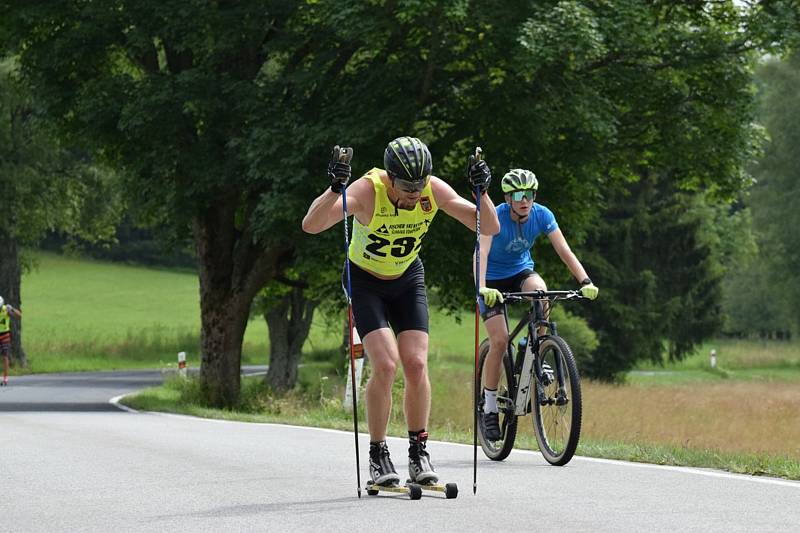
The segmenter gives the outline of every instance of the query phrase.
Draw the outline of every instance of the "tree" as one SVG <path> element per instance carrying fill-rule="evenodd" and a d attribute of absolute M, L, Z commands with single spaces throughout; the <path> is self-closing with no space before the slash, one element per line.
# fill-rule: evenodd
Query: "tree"
<path fill-rule="evenodd" d="M 290 390 L 296 385 L 301 352 L 311 327 L 315 310 L 321 304 L 318 299 L 310 297 L 310 293 L 319 295 L 322 290 L 312 288 L 316 276 L 300 276 L 296 270 L 288 269 L 286 277 L 280 275 L 263 289 L 253 302 L 252 313 L 261 315 L 267 323 L 270 344 L 269 367 L 264 381 L 273 391 L 282 392 Z"/>
<path fill-rule="evenodd" d="M 256 5 L 244 2 L 88 0 L 56 3 L 17 3 L 0 25 L 20 57 L 22 71 L 71 140 L 80 141 L 123 174 L 129 195 L 143 218 L 177 236 L 194 235 L 199 263 L 202 324 L 202 385 L 211 405 L 233 405 L 238 394 L 241 341 L 252 299 L 263 286 L 292 267 L 304 274 L 330 273 L 340 256 L 322 269 L 314 268 L 341 248 L 335 230 L 313 239 L 300 234 L 299 217 L 325 184 L 322 175 L 332 143 L 356 146 L 355 175 L 378 164 L 387 140 L 410 132 L 425 139 L 436 157 L 436 175 L 461 179 L 465 156 L 478 141 L 500 166 L 525 165 L 535 156 L 536 172 L 548 178 L 547 196 L 578 242 L 613 195 L 657 166 L 657 172 L 676 176 L 682 187 L 728 195 L 743 185 L 736 155 L 751 139 L 743 125 L 749 117 L 748 52 L 781 34 L 774 22 L 794 15 L 780 0 L 740 15 L 732 2 L 651 2 L 624 0 L 608 3 L 511 1 L 480 4 L 460 0 L 267 2 Z M 454 307 L 469 297 L 471 241 L 469 233 L 444 220 L 427 241 L 423 251 L 431 285 L 447 288 L 444 301 Z"/>
<path fill-rule="evenodd" d="M 588 364 L 586 372 L 595 377 L 611 380 L 627 370 L 638 360 L 649 360 L 661 364 L 665 350 L 670 360 L 680 360 L 699 343 L 718 331 L 722 323 L 721 302 L 721 287 L 722 269 L 704 235 L 704 227 L 710 223 L 709 210 L 702 196 L 670 191 L 674 184 L 651 176 L 641 180 L 620 195 L 604 214 L 603 220 L 591 234 L 589 242 L 593 248 L 603 252 L 588 255 L 586 262 L 597 277 L 608 281 L 602 298 L 585 307 L 591 324 L 598 329 L 601 342 Z"/>
<path fill-rule="evenodd" d="M 707 238 L 713 218 L 697 210 L 682 216 L 681 207 L 702 205 L 711 210 L 723 209 L 752 183 L 746 169 L 760 149 L 761 131 L 755 124 L 755 102 L 751 73 L 758 55 L 788 42 L 798 27 L 798 12 L 790 1 L 738 6 L 731 2 L 697 2 L 687 3 L 622 1 L 605 4 L 561 1 L 540 3 L 524 12 L 523 23 L 509 11 L 487 13 L 479 19 L 487 33 L 475 57 L 488 75 L 473 80 L 479 87 L 461 113 L 462 121 L 478 124 L 488 157 L 510 162 L 509 166 L 531 166 L 540 178 L 539 200 L 554 209 L 566 233 L 601 289 L 601 298 L 584 308 L 592 327 L 599 332 L 601 343 L 589 372 L 609 380 L 632 366 L 638 358 L 660 360 L 665 350 L 672 359 L 684 357 L 696 344 L 720 328 L 721 264 Z M 566 271 L 547 245 L 537 249 L 539 267 L 551 284 L 565 281 Z M 456 287 L 469 276 L 467 261 L 431 269 L 443 286 Z M 426 247 L 454 248 L 455 237 L 448 235 L 448 243 L 429 240 Z M 464 295 L 451 290 L 445 295 L 463 301 Z M 493 31 L 506 34 L 505 41 L 490 35 Z M 670 259 L 669 268 L 654 259 Z"/>
<path fill-rule="evenodd" d="M 15 60 L 7 59 L 0 63 L 0 189 L 3 199 L 3 213 L 0 217 L 0 293 L 8 303 L 21 308 L 21 274 L 26 265 L 21 256 L 22 247 L 35 245 L 43 238 L 46 232 L 56 230 L 91 241 L 111 239 L 119 206 L 113 193 L 113 175 L 94 165 L 81 153 L 68 149 L 58 142 L 43 119 L 44 111 L 19 82 Z M 18 321 L 12 321 L 13 354 L 17 364 L 28 366 L 22 340 L 22 327 Z"/>
<path fill-rule="evenodd" d="M 763 289 L 757 301 L 768 301 L 770 312 L 763 318 L 772 325 L 763 329 L 771 330 L 792 327 L 796 330 L 800 328 L 800 291 L 793 281 L 800 266 L 800 237 L 797 228 L 800 223 L 797 202 L 800 197 L 800 158 L 797 154 L 797 147 L 800 142 L 800 130 L 796 118 L 800 112 L 800 96 L 796 90 L 800 81 L 800 53 L 796 49 L 782 61 L 775 59 L 767 61 L 758 71 L 762 89 L 762 106 L 761 119 L 770 138 L 763 157 L 754 169 L 758 180 L 748 201 L 753 213 L 753 220 L 761 251 L 750 277 L 757 276 Z"/>
<path fill-rule="evenodd" d="M 241 343 L 252 298 L 277 271 L 277 264 L 290 259 L 292 249 L 287 238 L 269 239 L 269 223 L 259 227 L 253 221 L 264 214 L 259 209 L 270 209 L 264 198 L 273 186 L 271 180 L 254 176 L 246 161 L 247 151 L 260 149 L 245 142 L 252 127 L 266 118 L 254 111 L 263 95 L 262 84 L 269 82 L 266 64 L 269 52 L 279 53 L 292 44 L 285 25 L 299 7 L 299 2 L 228 2 L 210 3 L 197 0 L 186 2 L 68 2 L 56 4 L 16 4 L 4 22 L 14 48 L 19 54 L 23 75 L 43 99 L 65 138 L 85 146 L 90 153 L 121 172 L 125 193 L 138 220 L 177 238 L 193 235 L 199 264 L 201 318 L 201 384 L 211 406 L 235 405 L 239 390 Z"/>

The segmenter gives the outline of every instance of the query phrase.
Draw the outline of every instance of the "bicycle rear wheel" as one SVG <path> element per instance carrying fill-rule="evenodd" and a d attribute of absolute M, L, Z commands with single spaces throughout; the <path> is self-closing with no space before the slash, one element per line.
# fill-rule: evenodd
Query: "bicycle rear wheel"
<path fill-rule="evenodd" d="M 501 367 L 498 385 L 497 400 L 501 433 L 502 437 L 497 441 L 490 441 L 484 436 L 483 424 L 479 422 L 479 440 L 483 451 L 488 458 L 497 461 L 505 459 L 510 453 L 513 447 L 517 431 L 517 419 L 514 413 L 514 383 L 513 364 L 510 356 L 506 351 Z M 489 351 L 489 340 L 484 340 L 479 349 L 478 389 L 480 393 L 477 407 L 479 420 L 482 421 L 484 402 L 484 395 L 483 390 L 485 366 Z"/>
<path fill-rule="evenodd" d="M 567 343 L 559 336 L 547 336 L 540 340 L 538 357 L 542 364 L 547 363 L 558 376 L 559 371 L 563 377 L 564 386 L 563 391 L 559 390 L 558 378 L 544 386 L 536 380 L 536 389 L 532 398 L 533 410 L 533 427 L 540 450 L 546 460 L 552 465 L 562 466 L 568 463 L 574 455 L 580 436 L 582 409 L 580 378 L 575 360 Z"/>

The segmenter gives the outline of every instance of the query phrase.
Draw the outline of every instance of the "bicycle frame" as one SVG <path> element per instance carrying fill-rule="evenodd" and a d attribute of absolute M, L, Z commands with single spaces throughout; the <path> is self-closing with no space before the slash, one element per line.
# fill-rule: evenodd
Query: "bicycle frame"
<path fill-rule="evenodd" d="M 543 372 L 539 358 L 533 355 L 538 354 L 540 341 L 548 334 L 539 335 L 539 328 L 543 327 L 548 330 L 550 335 L 557 335 L 556 323 L 545 320 L 541 302 L 545 300 L 552 302 L 563 299 L 579 299 L 583 298 L 579 291 L 530 291 L 527 292 L 503 293 L 506 327 L 508 331 L 508 303 L 531 301 L 531 308 L 521 320 L 509 335 L 509 339 L 506 349 L 510 357 L 513 352 L 513 343 L 516 338 L 527 325 L 528 330 L 527 334 L 528 342 L 524 353 L 517 353 L 514 362 L 514 380 L 515 384 L 514 411 L 514 416 L 524 416 L 530 412 L 530 403 L 531 383 L 534 376 L 542 384 Z M 565 377 L 566 373 L 561 361 L 557 359 L 554 371 L 559 391 L 556 402 L 567 401 L 565 390 Z M 540 386 L 539 390 L 542 397 L 536 399 L 540 402 L 545 401 Z"/>

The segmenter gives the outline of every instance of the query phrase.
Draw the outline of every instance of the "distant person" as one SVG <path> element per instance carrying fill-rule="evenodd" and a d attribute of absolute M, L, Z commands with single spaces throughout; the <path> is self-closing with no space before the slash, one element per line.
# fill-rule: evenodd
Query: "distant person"
<path fill-rule="evenodd" d="M 9 304 L 5 304 L 2 296 L 0 296 L 0 353 L 3 358 L 3 377 L 0 386 L 8 386 L 8 378 L 9 360 L 11 352 L 11 333 L 10 328 L 12 316 L 20 320 L 22 313 L 14 308 Z"/>
<path fill-rule="evenodd" d="M 509 334 L 504 316 L 502 292 L 515 292 L 541 290 L 546 291 L 547 287 L 543 279 L 534 269 L 534 263 L 530 251 L 538 235 L 547 235 L 560 258 L 581 286 L 580 293 L 591 300 L 597 297 L 598 289 L 591 281 L 582 265 L 570 248 L 557 223 L 553 212 L 543 205 L 535 203 L 538 181 L 532 170 L 512 169 L 500 180 L 505 202 L 496 208 L 501 228 L 499 234 L 480 237 L 480 278 L 481 312 L 489 337 L 490 347 L 485 368 L 484 387 L 484 411 L 482 419 L 484 434 L 487 439 L 495 441 L 501 438 L 497 400 L 497 388 L 502 360 L 508 341 Z M 544 311 L 547 316 L 549 309 L 545 306 Z"/>
<path fill-rule="evenodd" d="M 413 482 L 430 484 L 438 481 L 426 445 L 431 396 L 427 365 L 429 317 L 423 265 L 418 255 L 422 242 L 437 211 L 441 210 L 475 232 L 476 226 L 476 205 L 456 193 L 450 185 L 432 174 L 432 158 L 428 147 L 416 137 L 399 137 L 388 144 L 383 157 L 383 169 L 374 168 L 347 187 L 351 172 L 350 164 L 340 161 L 335 152 L 328 169 L 330 187 L 312 203 L 302 223 L 303 231 L 314 234 L 322 232 L 343 219 L 342 192 L 346 186 L 348 214 L 354 217 L 348 256 L 351 263 L 352 307 L 356 326 L 372 366 L 372 372 L 366 388 L 366 405 L 370 438 L 369 469 L 372 482 L 379 485 L 396 484 L 401 480 L 390 458 L 386 438 L 392 402 L 392 387 L 398 365 L 402 364 L 405 381 L 404 409 L 409 437 L 409 476 Z M 471 155 L 466 176 L 472 189 L 480 191 L 482 220 L 481 233 L 490 236 L 499 230 L 495 207 L 486 193 L 492 175 L 487 164 Z"/>

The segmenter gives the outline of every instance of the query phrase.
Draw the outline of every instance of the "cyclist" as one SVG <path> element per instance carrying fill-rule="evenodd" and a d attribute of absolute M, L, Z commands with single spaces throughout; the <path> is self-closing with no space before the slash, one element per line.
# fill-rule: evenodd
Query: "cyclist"
<path fill-rule="evenodd" d="M 400 137 L 390 142 L 384 152 L 384 169 L 374 168 L 347 187 L 348 215 L 354 215 L 352 235 L 348 255 L 351 265 L 352 308 L 356 326 L 372 365 L 372 372 L 366 388 L 366 405 L 370 437 L 369 468 L 372 482 L 378 484 L 397 484 L 400 479 L 390 458 L 386 438 L 392 400 L 392 387 L 398 364 L 402 363 L 405 382 L 404 408 L 409 436 L 409 477 L 416 483 L 435 483 L 438 479 L 425 446 L 428 436 L 426 430 L 430 409 L 430 385 L 427 366 L 428 344 L 428 307 L 422 262 L 418 256 L 422 240 L 439 208 L 474 231 L 476 227 L 475 205 L 457 194 L 446 182 L 432 175 L 431 155 L 427 146 L 415 137 Z M 302 223 L 304 231 L 316 234 L 329 228 L 343 219 L 341 192 L 347 185 L 351 175 L 350 163 L 340 162 L 335 152 L 327 169 L 331 186 L 312 203 Z M 499 226 L 494 206 L 486 191 L 492 177 L 487 164 L 471 155 L 466 174 L 472 188 L 480 190 L 481 213 L 488 213 L 481 225 L 481 232 L 487 236 L 498 232 Z"/>
<path fill-rule="evenodd" d="M 534 263 L 530 251 L 536 238 L 542 234 L 547 236 L 561 259 L 581 285 L 581 292 L 583 296 L 593 299 L 597 297 L 598 289 L 592 282 L 580 262 L 570 248 L 557 223 L 552 211 L 543 205 L 534 202 L 539 182 L 531 170 L 512 169 L 500 180 L 505 202 L 496 208 L 501 227 L 499 234 L 479 237 L 481 254 L 479 292 L 482 297 L 481 312 L 489 336 L 490 348 L 485 366 L 484 387 L 485 400 L 482 420 L 485 438 L 498 441 L 501 437 L 497 401 L 497 388 L 503 355 L 506 350 L 509 335 L 504 315 L 503 298 L 501 292 L 547 290 L 544 280 L 534 269 Z M 546 316 L 549 310 L 545 307 Z"/>
<path fill-rule="evenodd" d="M 0 382 L 0 386 L 4 386 L 8 385 L 8 377 L 9 359 L 11 351 L 11 326 L 10 321 L 11 317 L 21 318 L 22 312 L 8 304 L 4 304 L 4 299 L 0 295 L 0 353 L 3 359 L 3 376 Z"/>

